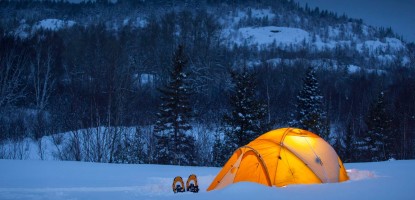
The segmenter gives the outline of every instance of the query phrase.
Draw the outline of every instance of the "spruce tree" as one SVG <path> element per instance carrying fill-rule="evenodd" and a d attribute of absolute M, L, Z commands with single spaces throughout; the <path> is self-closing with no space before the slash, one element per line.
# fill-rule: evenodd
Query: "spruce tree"
<path fill-rule="evenodd" d="M 186 71 L 187 60 L 183 46 L 180 45 L 173 56 L 173 62 L 172 69 L 170 73 L 170 79 L 164 87 L 159 89 L 161 96 L 161 103 L 159 111 L 157 114 L 157 121 L 154 130 L 157 141 L 157 146 L 158 150 L 155 157 L 157 163 L 162 164 L 189 165 L 195 165 L 195 141 L 193 137 L 186 134 L 186 132 L 192 128 L 190 124 L 191 117 L 190 98 L 191 92 L 188 81 L 188 74 Z"/>
<path fill-rule="evenodd" d="M 365 120 L 368 130 L 363 138 L 363 142 L 364 148 L 367 152 L 367 158 L 371 161 L 377 161 L 386 160 L 395 156 L 393 150 L 393 146 L 395 142 L 395 134 L 393 133 L 392 122 L 392 118 L 390 114 L 387 109 L 387 105 L 384 99 L 384 94 L 385 93 L 381 92 L 376 101 L 372 105 L 369 110 L 366 120 Z"/>
<path fill-rule="evenodd" d="M 245 67 L 241 72 L 232 72 L 232 80 L 235 85 L 235 92 L 230 98 L 230 104 L 232 108 L 231 113 L 224 116 L 225 128 L 225 135 L 224 139 L 225 145 L 224 153 L 225 157 L 229 157 L 232 153 L 235 150 L 239 147 L 245 145 L 266 131 L 267 127 L 265 116 L 267 112 L 265 104 L 256 99 L 255 88 L 256 84 L 254 74 Z"/>
<path fill-rule="evenodd" d="M 219 167 L 223 166 L 227 160 L 227 155 L 224 154 L 225 145 L 223 142 L 223 138 L 222 140 L 219 133 L 218 133 L 216 134 L 215 135 L 215 140 L 213 145 L 212 154 L 212 166 Z"/>
<path fill-rule="evenodd" d="M 145 150 L 144 149 L 144 142 L 142 138 L 142 132 L 140 128 L 136 126 L 136 129 L 133 135 L 126 134 L 118 145 L 114 153 L 114 162 L 119 163 L 127 163 L 142 164 L 148 162 L 146 159 L 147 158 L 147 154 Z"/>
<path fill-rule="evenodd" d="M 326 112 L 322 109 L 323 98 L 320 94 L 318 80 L 317 82 L 315 69 L 313 67 L 309 67 L 306 72 L 306 76 L 303 80 L 303 84 L 302 89 L 299 93 L 297 97 L 297 102 L 296 106 L 295 119 L 290 122 L 290 127 L 291 126 L 307 130 L 315 133 L 319 135 L 327 141 L 329 135 L 328 124 L 326 118 Z"/>
<path fill-rule="evenodd" d="M 356 139 L 353 128 L 353 123 L 349 122 L 345 130 L 344 134 L 340 134 L 335 138 L 336 140 L 332 145 L 332 146 L 335 150 L 340 158 L 345 162 L 352 162 L 355 160 L 354 157 L 358 156 L 359 152 L 357 148 L 356 147 Z"/>
<path fill-rule="evenodd" d="M 354 159 L 355 155 L 358 150 L 356 147 L 356 135 L 354 132 L 353 122 L 349 122 L 348 126 L 347 124 L 346 135 L 344 139 L 344 157 L 342 157 L 343 161 L 346 162 L 352 162 L 356 159 Z"/>

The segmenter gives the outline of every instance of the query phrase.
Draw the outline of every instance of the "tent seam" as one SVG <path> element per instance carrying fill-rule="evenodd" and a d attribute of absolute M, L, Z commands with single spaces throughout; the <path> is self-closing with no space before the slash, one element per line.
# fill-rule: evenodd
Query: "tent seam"
<path fill-rule="evenodd" d="M 262 158 L 261 154 L 257 153 L 259 152 L 257 151 L 253 148 L 247 145 L 244 146 L 240 148 L 245 148 L 243 147 L 250 149 L 249 151 L 253 151 L 257 156 L 260 160 L 263 167 L 265 168 L 267 181 L 269 186 L 272 187 L 272 184 L 269 176 L 269 172 L 266 164 Z M 244 153 L 240 156 L 242 156 L 248 152 L 248 151 Z"/>

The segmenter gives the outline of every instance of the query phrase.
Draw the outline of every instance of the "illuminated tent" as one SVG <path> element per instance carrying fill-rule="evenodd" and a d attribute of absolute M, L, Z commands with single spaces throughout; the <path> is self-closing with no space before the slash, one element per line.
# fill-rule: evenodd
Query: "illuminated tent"
<path fill-rule="evenodd" d="M 347 174 L 342 162 L 333 148 L 325 141 L 317 135 L 308 131 L 294 128 L 283 128 L 268 132 L 260 136 L 245 146 L 238 148 L 233 154 L 213 181 L 207 190 L 220 189 L 230 184 L 244 181 L 255 182 L 269 186 L 276 186 L 280 187 L 291 184 L 303 184 L 326 183 L 340 182 L 348 180 Z"/>

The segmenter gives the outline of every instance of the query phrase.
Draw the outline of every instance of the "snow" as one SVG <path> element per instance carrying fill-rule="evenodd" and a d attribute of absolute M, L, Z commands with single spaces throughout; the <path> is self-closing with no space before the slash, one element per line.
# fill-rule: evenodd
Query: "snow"
<path fill-rule="evenodd" d="M 351 73 L 356 73 L 360 72 L 361 68 L 355 65 L 349 65 L 348 68 L 348 72 Z"/>
<path fill-rule="evenodd" d="M 267 17 L 270 21 L 271 20 L 275 17 L 276 17 L 276 16 L 271 9 L 251 9 L 251 14 L 253 18 L 263 18 Z"/>
<path fill-rule="evenodd" d="M 327 35 L 309 30 L 305 30 L 297 27 L 261 26 L 264 24 L 258 24 L 250 26 L 243 22 L 249 19 L 255 19 L 260 21 L 264 18 L 268 18 L 269 24 L 278 16 L 272 9 L 262 9 L 247 8 L 243 9 L 235 9 L 220 17 L 219 20 L 223 28 L 221 33 L 223 44 L 233 49 L 234 45 L 240 46 L 245 45 L 251 47 L 261 49 L 266 48 L 274 44 L 280 49 L 290 51 L 296 51 L 304 48 L 313 51 L 329 51 L 338 48 L 353 48 L 362 53 L 368 54 L 373 57 L 381 64 L 388 65 L 398 61 L 404 66 L 409 66 L 412 60 L 406 54 L 402 57 L 396 56 L 400 51 L 405 52 L 406 48 L 404 43 L 400 40 L 396 38 L 377 38 L 363 39 L 353 33 L 353 23 L 351 22 L 344 24 L 333 24 L 321 29 L 327 31 Z M 44 19 L 31 25 L 22 20 L 13 34 L 21 38 L 26 38 L 40 29 L 46 29 L 55 31 L 74 26 L 76 22 L 69 20 L 52 19 Z M 134 18 L 127 17 L 122 21 L 122 25 L 132 25 L 139 28 L 143 28 L 147 26 L 148 22 L 145 15 L 141 15 Z M 363 24 L 361 28 L 364 35 L 369 35 L 371 27 Z M 250 61 L 250 66 L 258 65 L 256 60 Z M 118 31 L 118 25 L 114 22 L 113 29 Z M 71 0 L 72 3 L 79 3 L 80 0 Z M 179 30 L 176 35 L 180 34 Z"/>
<path fill-rule="evenodd" d="M 270 26 L 269 26 L 263 27 L 248 27 L 240 28 L 235 31 L 234 29 L 225 29 L 222 33 L 224 37 L 229 38 L 237 45 L 242 45 L 246 43 L 249 45 L 253 45 L 266 46 L 273 44 L 274 42 L 279 46 L 285 47 L 291 45 L 291 44 L 296 45 L 300 44 L 305 41 L 309 41 L 309 34 L 307 31 L 297 28 Z"/>
<path fill-rule="evenodd" d="M 351 180 L 343 183 L 310 185 L 290 185 L 283 188 L 267 187 L 253 183 L 239 183 L 231 185 L 221 190 L 206 192 L 207 188 L 221 168 L 207 167 L 195 167 L 141 164 L 116 164 L 64 161 L 58 161 L 54 160 L 55 147 L 50 136 L 46 136 L 42 138 L 43 151 L 43 158 L 47 161 L 41 161 L 37 143 L 28 139 L 20 145 L 4 144 L 2 149 L 18 147 L 26 160 L 0 160 L 0 199 L 103 199 L 195 199 L 221 199 L 230 198 L 247 199 L 251 198 L 266 199 L 273 199 L 277 197 L 283 199 L 307 199 L 317 197 L 325 199 L 410 199 L 415 193 L 411 188 L 415 185 L 415 173 L 407 173 L 415 167 L 415 160 L 403 161 L 394 161 L 367 163 L 346 163 L 345 166 Z M 201 191 L 197 194 L 190 193 L 174 194 L 171 188 L 172 181 L 175 176 L 181 176 L 186 180 L 189 175 L 195 173 L 198 177 Z M 62 133 L 64 143 L 68 134 Z M 97 128 L 96 132 L 103 132 L 102 128 Z"/>
<path fill-rule="evenodd" d="M 235 45 L 241 46 L 245 45 L 252 46 L 256 46 L 260 48 L 265 48 L 274 44 L 282 49 L 289 50 L 293 50 L 311 45 L 309 46 L 318 51 L 334 49 L 338 47 L 345 48 L 353 46 L 351 41 L 333 39 L 338 36 L 340 31 L 338 28 L 329 27 L 329 35 L 333 38 L 327 41 L 323 41 L 319 35 L 316 35 L 314 41 L 312 40 L 309 32 L 299 28 L 270 26 L 266 26 L 264 27 L 245 27 L 237 29 L 231 28 L 226 28 L 222 30 L 222 35 L 229 43 L 225 45 L 231 48 Z M 356 44 L 356 50 L 361 53 L 366 52 L 372 55 L 384 64 L 389 64 L 396 61 L 397 57 L 394 53 L 404 50 L 405 46 L 402 41 L 396 38 L 386 38 L 382 40 L 369 40 Z M 404 65 L 408 65 L 410 58 L 405 57 L 400 62 Z M 251 65 L 255 65 L 255 63 L 251 63 Z"/>
<path fill-rule="evenodd" d="M 237 26 L 237 25 L 242 19 L 246 19 L 250 17 L 254 19 L 261 19 L 266 17 L 270 21 L 276 17 L 276 16 L 271 9 L 253 9 L 249 8 L 244 10 L 238 9 L 234 11 L 230 11 L 228 15 L 223 17 L 219 20 L 222 26 L 231 27 Z"/>
<path fill-rule="evenodd" d="M 316 198 L 325 199 L 413 199 L 415 192 L 412 188 L 415 184 L 415 173 L 409 171 L 415 167 L 415 160 L 365 163 L 355 163 L 345 164 L 351 180 L 342 183 L 307 185 L 290 185 L 282 188 L 268 187 L 254 183 L 243 182 L 230 185 L 221 190 L 205 191 L 221 168 L 205 167 L 195 167 L 141 164 L 111 164 L 65 161 L 13 160 L 0 160 L 0 199 L 52 199 L 56 200 L 65 199 L 156 199 L 250 199 L 312 199 Z M 174 194 L 171 188 L 172 181 L 175 176 L 182 176 L 186 182 L 188 176 L 193 173 L 197 175 L 200 189 L 200 193 L 194 194 L 189 192 Z"/>
<path fill-rule="evenodd" d="M 154 82 L 154 75 L 152 74 L 148 74 L 144 73 L 140 75 L 141 84 L 146 85 L 144 84 L 149 84 Z"/>
<path fill-rule="evenodd" d="M 33 30 L 45 29 L 55 31 L 59 30 L 63 28 L 71 27 L 76 24 L 75 23 L 74 21 L 68 20 L 68 21 L 56 19 L 45 19 L 38 22 L 38 23 L 33 26 Z"/>
<path fill-rule="evenodd" d="M 123 26 L 127 26 L 127 25 L 131 24 L 136 27 L 141 28 L 143 28 L 147 26 L 148 25 L 148 21 L 146 19 L 139 17 L 138 17 L 134 20 L 129 19 L 131 18 L 126 18 L 124 19 L 122 24 Z"/>
<path fill-rule="evenodd" d="M 370 53 L 374 53 L 376 51 L 387 52 L 387 50 L 397 51 L 401 50 L 405 48 L 404 44 L 398 39 L 394 38 L 385 38 L 385 41 L 374 40 L 376 41 L 370 40 L 363 42 L 365 43 L 357 44 L 357 47 L 356 47 L 359 52 L 363 52 L 365 47 L 366 48 L 368 49 Z"/>
<path fill-rule="evenodd" d="M 381 75 L 387 73 L 385 70 L 373 69 L 365 69 L 355 65 L 348 65 L 348 72 L 352 74 L 354 73 L 358 73 L 362 70 L 363 70 L 367 73 L 376 73 L 377 75 Z"/>

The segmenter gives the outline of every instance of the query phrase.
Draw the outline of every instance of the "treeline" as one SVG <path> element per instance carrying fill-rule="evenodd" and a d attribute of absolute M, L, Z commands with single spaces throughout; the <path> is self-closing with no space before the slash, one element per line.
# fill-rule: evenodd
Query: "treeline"
<path fill-rule="evenodd" d="M 149 15 L 143 28 L 127 24 L 114 30 L 104 21 L 91 25 L 78 25 L 57 31 L 40 30 L 23 39 L 9 34 L 4 24 L 0 31 L 0 141 L 20 140 L 28 136 L 39 140 L 42 136 L 65 132 L 72 132 L 72 142 L 56 157 L 63 159 L 103 162 L 123 162 L 160 163 L 164 155 L 157 155 L 160 145 L 156 136 L 160 133 L 143 127 L 154 127 L 159 119 L 160 106 L 164 101 L 160 90 L 171 82 L 172 60 L 179 44 L 183 46 L 187 60 L 188 86 L 192 92 L 189 96 L 190 117 L 188 123 L 192 125 L 196 162 L 187 164 L 216 165 L 215 157 L 205 156 L 222 148 L 226 140 L 224 134 L 230 137 L 233 133 L 228 127 L 238 128 L 230 116 L 235 108 L 235 102 L 231 97 L 235 95 L 237 82 L 232 74 L 239 69 L 247 69 L 253 78 L 249 84 L 256 86 L 252 96 L 263 105 L 261 124 L 267 125 L 253 130 L 264 130 L 292 125 L 296 118 L 298 109 L 298 97 L 303 87 L 307 69 L 311 66 L 316 69 L 315 74 L 321 97 L 321 109 L 325 114 L 323 125 L 333 134 L 326 136 L 346 162 L 392 159 L 406 159 L 415 158 L 415 66 L 403 67 L 401 61 L 382 65 L 368 54 L 359 53 L 356 49 L 347 47 L 317 51 L 305 48 L 280 49 L 276 45 L 265 48 L 244 45 L 229 47 L 221 35 L 222 27 L 217 16 L 203 9 L 192 11 L 185 9 L 179 12 L 168 12 L 162 15 Z M 96 141 L 97 133 L 78 131 L 104 127 L 110 135 Z M 386 130 L 395 137 L 372 139 L 367 134 L 385 134 Z M 386 117 L 375 123 L 373 112 L 387 113 Z M 274 64 L 267 61 L 274 58 L 281 58 L 291 61 Z M 137 127 L 133 137 L 126 131 L 121 127 Z M 315 60 L 334 60 L 333 67 L 324 62 L 315 64 Z M 392 153 L 387 155 L 380 150 L 384 143 Z M 350 69 L 349 64 L 360 64 L 361 70 Z M 89 142 L 84 151 L 80 142 L 85 140 Z M 380 71 L 369 71 L 364 68 L 385 69 Z M 250 139 L 260 133 L 251 133 Z M 93 150 L 100 147 L 99 155 Z M 56 145 L 60 144 L 60 139 L 56 137 Z M 216 143 L 206 140 L 216 138 Z M 384 103 L 378 103 L 381 95 Z M 258 60 L 255 66 L 249 63 Z M 246 23 L 251 23 L 247 17 Z M 164 146 L 169 150 L 169 145 Z"/>

